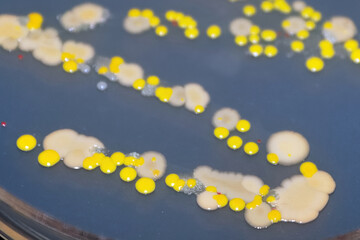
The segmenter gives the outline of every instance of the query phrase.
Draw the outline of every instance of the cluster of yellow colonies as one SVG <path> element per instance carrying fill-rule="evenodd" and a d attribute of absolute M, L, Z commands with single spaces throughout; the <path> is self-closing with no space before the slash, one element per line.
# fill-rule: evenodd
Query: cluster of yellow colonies
<path fill-rule="evenodd" d="M 109 158 L 102 153 L 96 153 L 92 156 L 84 159 L 83 164 L 83 168 L 87 170 L 92 170 L 99 166 L 101 171 L 106 174 L 113 173 L 117 167 L 124 165 L 125 167 L 120 170 L 119 175 L 121 179 L 125 182 L 130 182 L 136 179 L 137 175 L 136 167 L 142 166 L 144 164 L 144 160 L 142 157 L 138 158 L 131 156 L 126 156 L 121 152 L 114 152 Z M 144 194 L 148 194 L 152 193 L 155 189 L 155 183 L 153 179 L 144 177 L 137 180 L 135 186 L 138 192 Z"/>
<path fill-rule="evenodd" d="M 253 25 L 251 28 L 249 37 L 240 35 L 235 37 L 235 43 L 240 46 L 245 46 L 248 42 L 252 44 L 247 48 L 253 57 L 257 57 L 264 55 L 270 58 L 275 57 L 278 53 L 278 49 L 275 45 L 269 44 L 264 46 L 260 44 L 261 40 L 267 43 L 277 40 L 277 33 L 271 29 L 267 29 L 261 30 L 259 26 Z M 298 39 L 291 42 L 290 47 L 294 52 L 299 53 L 305 49 L 305 45 L 303 41 L 307 39 L 310 35 L 310 31 L 315 29 L 317 24 L 322 18 L 322 13 L 307 5 L 299 14 L 306 20 L 306 29 L 300 31 L 295 35 Z M 184 35 L 189 39 L 194 39 L 198 37 L 200 33 L 197 27 L 197 21 L 191 16 L 178 11 L 168 10 L 165 14 L 165 19 L 175 24 L 184 30 Z M 161 25 L 161 21 L 159 17 L 154 14 L 153 10 L 149 9 L 143 9 L 133 8 L 128 11 L 128 17 L 144 17 L 148 19 L 151 27 L 155 28 L 155 33 L 162 37 L 168 35 L 168 29 L 165 25 Z M 323 59 L 332 59 L 335 55 L 335 51 L 330 42 L 325 48 L 320 48 L 320 53 L 321 57 L 314 56 L 307 59 L 305 65 L 311 72 L 320 72 L 325 66 Z M 292 12 L 292 8 L 286 0 L 266 0 L 261 2 L 260 7 L 263 12 L 268 13 L 275 10 L 287 15 Z M 63 53 L 63 67 L 66 72 L 72 73 L 77 71 L 77 65 L 83 63 L 83 59 L 75 59 L 70 53 Z M 350 59 L 355 63 L 360 63 L 360 48 L 359 50 L 357 40 L 351 39 L 344 44 L 345 49 L 350 52 Z M 29 16 L 28 28 L 32 29 L 36 29 L 40 27 L 43 19 L 41 15 L 37 13 L 31 13 Z M 221 34 L 221 28 L 217 25 L 212 25 L 207 28 L 207 36 L 212 39 L 218 38 Z M 254 16 L 257 12 L 257 8 L 253 5 L 245 5 L 243 8 L 243 14 L 248 17 Z M 331 22 L 325 22 L 322 27 L 326 29 L 332 28 Z M 109 69 L 103 67 L 98 71 L 104 75 Z M 289 20 L 284 20 L 281 25 L 285 27 L 290 25 Z M 112 68 L 111 72 L 116 73 L 118 69 Z M 168 89 L 166 94 L 170 94 Z M 141 86 L 141 82 L 137 83 Z M 168 99 L 165 96 L 164 100 Z"/>
<path fill-rule="evenodd" d="M 345 42 L 343 46 L 350 55 L 350 58 L 354 63 L 359 64 L 360 62 L 360 49 L 358 48 L 359 44 L 357 40 L 353 39 L 350 39 Z M 334 44 L 329 41 L 325 39 L 324 39 L 320 41 L 318 45 L 320 50 L 320 54 L 323 59 L 330 59 L 334 57 L 336 52 L 333 45 Z M 324 61 L 319 57 L 312 57 L 306 60 L 306 67 L 312 72 L 316 72 L 321 71 L 324 67 Z M 327 28 L 331 27 L 331 22 L 330 24 L 329 22 L 330 26 L 327 26 L 326 22 L 324 25 L 325 26 L 329 27 Z"/>
<path fill-rule="evenodd" d="M 71 73 L 75 73 L 78 69 L 78 64 L 80 64 L 84 63 L 84 60 L 80 58 L 78 59 L 75 58 L 75 55 L 67 52 L 63 52 L 61 56 L 61 57 L 63 64 L 63 68 L 65 72 Z"/>
<path fill-rule="evenodd" d="M 248 49 L 250 53 L 253 57 L 258 57 L 264 54 L 268 57 L 271 58 L 278 54 L 278 50 L 276 46 L 272 45 L 268 45 L 264 47 L 259 43 L 261 39 L 266 42 L 272 42 L 276 40 L 277 34 L 274 30 L 268 29 L 261 31 L 260 27 L 256 25 L 253 25 L 250 30 L 250 34 L 248 37 L 240 35 L 235 37 L 235 43 L 239 46 L 245 46 L 249 41 L 252 45 Z M 264 13 L 268 13 L 276 10 L 284 14 L 288 14 L 292 12 L 291 6 L 284 0 L 266 0 L 260 3 L 260 7 Z M 245 5 L 243 8 L 243 12 L 245 16 L 250 17 L 254 16 L 257 11 L 256 7 L 253 5 Z M 313 11 L 312 15 L 309 14 L 309 7 L 305 7 L 303 16 L 308 16 L 317 21 L 321 20 L 321 13 Z M 302 51 L 304 47 L 302 42 L 298 41 L 291 45 L 292 49 L 297 49 L 294 51 L 298 52 Z M 303 40 L 309 37 L 309 33 L 307 30 L 301 30 L 297 35 L 298 38 Z M 314 21 L 311 20 L 307 22 L 307 26 L 309 30 L 314 29 L 316 25 Z M 285 19 L 281 25 L 286 26 L 291 23 Z"/>
<path fill-rule="evenodd" d="M 133 8 L 128 11 L 128 16 L 131 17 L 143 17 L 148 19 L 151 27 L 155 28 L 155 31 L 156 35 L 160 36 L 164 36 L 167 35 L 168 31 L 166 26 L 162 25 L 160 25 L 161 23 L 161 21 L 159 17 L 154 14 L 153 10 L 149 9 L 145 9 L 141 10 L 137 8 Z"/>
<path fill-rule="evenodd" d="M 306 39 L 310 36 L 310 32 L 316 28 L 316 24 L 322 19 L 322 14 L 311 7 L 307 6 L 302 10 L 300 14 L 306 21 L 306 26 L 307 30 L 302 30 L 297 33 L 296 36 L 299 40 L 293 40 L 290 46 L 292 50 L 297 53 L 301 52 L 305 49 L 305 45 L 302 40 Z M 314 56 L 307 59 L 305 64 L 309 71 L 313 72 L 317 72 L 321 71 L 324 67 L 324 61 L 321 59 L 330 59 L 334 57 L 336 53 L 331 42 L 325 39 L 324 39 L 319 42 L 320 55 L 321 57 Z M 360 50 L 358 47 L 358 41 L 354 39 L 350 39 L 344 43 L 344 47 L 350 54 L 350 59 L 355 63 L 360 63 Z M 330 29 L 333 27 L 331 22 L 326 21 L 322 26 L 323 29 Z M 289 21 L 285 20 L 281 23 L 283 27 L 289 26 Z"/>
<path fill-rule="evenodd" d="M 101 172 L 105 174 L 110 174 L 114 172 L 120 166 L 124 165 L 119 174 L 121 179 L 125 182 L 130 182 L 136 179 L 137 173 L 135 168 L 144 165 L 144 160 L 142 157 L 138 158 L 131 156 L 125 156 L 125 154 L 121 152 L 115 152 L 109 157 L 102 153 L 95 153 L 90 157 L 85 158 L 83 161 L 83 168 L 90 171 L 100 167 Z M 56 151 L 48 149 L 41 152 L 38 156 L 38 162 L 41 166 L 46 167 L 52 167 L 60 161 L 60 155 Z M 142 177 L 137 180 L 135 187 L 138 192 L 146 195 L 152 193 L 155 189 L 155 182 L 152 178 Z M 18 138 L 16 143 L 18 148 L 23 151 L 27 152 L 32 150 L 36 147 L 37 141 L 35 137 L 27 134 L 28 135 L 23 135 Z M 156 174 L 155 170 L 153 174 Z"/>
<path fill-rule="evenodd" d="M 215 186 L 207 186 L 205 190 L 209 192 L 218 193 L 212 197 L 217 203 L 220 208 L 222 208 L 229 204 L 230 209 L 236 212 L 239 212 L 246 208 L 250 210 L 254 209 L 259 206 L 265 201 L 271 205 L 275 203 L 276 197 L 270 193 L 270 187 L 265 184 L 259 190 L 259 194 L 255 196 L 253 200 L 247 203 L 243 199 L 239 198 L 234 198 L 230 200 L 225 195 L 218 192 Z M 196 179 L 191 178 L 186 180 L 180 178 L 176 173 L 171 173 L 166 177 L 165 182 L 167 186 L 174 189 L 175 191 L 180 192 L 186 184 L 190 188 L 195 187 L 196 183 Z M 318 170 L 315 164 L 311 162 L 305 162 L 301 164 L 300 169 L 301 174 L 305 177 L 308 178 L 312 177 Z M 268 214 L 268 218 L 272 223 L 276 223 L 282 220 L 280 211 L 275 208 L 271 210 Z"/>
<path fill-rule="evenodd" d="M 90 157 L 85 158 L 83 161 L 83 168 L 87 170 L 93 170 L 99 167 L 102 172 L 106 174 L 112 174 L 118 166 L 126 165 L 121 170 L 119 174 L 120 178 L 125 182 L 130 182 L 136 179 L 137 173 L 135 167 L 143 166 L 144 160 L 142 157 L 138 158 L 131 156 L 127 156 L 121 152 L 115 152 L 109 157 L 102 153 L 95 153 Z M 226 195 L 217 192 L 216 186 L 207 186 L 205 191 L 218 193 L 212 197 L 217 203 L 220 208 L 224 207 L 229 204 L 230 209 L 236 212 L 242 211 L 245 207 L 250 210 L 255 208 L 262 204 L 264 199 L 269 204 L 273 203 L 276 199 L 274 195 L 269 194 L 270 187 L 267 185 L 263 185 L 259 190 L 259 194 L 255 196 L 253 200 L 247 203 L 241 198 L 234 198 L 229 201 Z M 185 185 L 190 188 L 194 188 L 197 184 L 197 180 L 193 178 L 185 179 L 181 179 L 176 173 L 171 173 L 164 179 L 167 186 L 179 192 L 183 189 Z M 60 156 L 56 151 L 47 149 L 41 152 L 38 156 L 38 161 L 41 166 L 46 167 L 52 167 L 60 161 Z M 154 179 L 143 177 L 137 180 L 135 187 L 138 192 L 145 195 L 153 192 L 156 186 Z M 36 146 L 37 142 L 36 138 L 31 135 L 27 134 L 19 137 L 16 143 L 19 149 L 26 152 L 33 150 Z M 300 165 L 300 171 L 303 176 L 310 179 L 318 170 L 316 165 L 311 162 L 305 162 Z M 268 219 L 273 223 L 279 222 L 281 219 L 281 212 L 273 208 L 268 214 Z M 247 132 L 250 128 L 250 124 L 245 120 L 240 120 L 235 128 L 241 132 Z M 277 154 L 269 153 L 267 157 L 269 162 L 276 164 L 278 160 Z M 218 132 L 223 129 L 217 128 L 215 132 Z M 214 134 L 220 139 L 220 135 Z M 222 133 L 222 135 L 228 135 L 228 133 Z M 244 151 L 251 155 L 246 149 Z"/>
<path fill-rule="evenodd" d="M 124 59 L 122 57 L 118 56 L 113 56 L 115 57 L 112 57 L 110 62 L 108 66 L 101 66 L 98 70 L 98 74 L 103 75 L 109 72 L 110 70 L 110 72 L 115 74 L 120 72 L 120 68 L 119 70 L 120 65 L 124 63 Z"/>
<path fill-rule="evenodd" d="M 180 28 L 184 29 L 184 34 L 186 38 L 191 39 L 196 39 L 199 35 L 199 31 L 197 27 L 197 21 L 193 17 L 189 15 L 185 15 L 184 13 L 172 10 L 170 10 L 165 13 L 165 17 L 169 22 L 176 23 Z M 135 8 L 129 10 L 128 15 L 130 17 L 137 17 L 141 16 L 149 19 L 150 26 L 155 28 L 155 34 L 161 37 L 168 35 L 168 28 L 164 25 L 160 25 L 161 21 L 159 17 L 154 15 L 153 11 L 150 9 L 146 9 L 142 10 Z M 218 38 L 221 34 L 221 28 L 216 25 L 210 25 L 207 31 L 208 36 L 213 39 Z"/>
<path fill-rule="evenodd" d="M 259 190 L 259 195 L 256 195 L 252 201 L 246 204 L 246 208 L 250 210 L 251 210 L 261 205 L 263 201 L 263 197 L 264 199 L 266 197 L 265 201 L 269 204 L 273 203 L 276 199 L 275 196 L 269 194 L 270 187 L 267 185 L 263 185 Z M 280 221 L 281 219 L 281 214 L 279 210 L 273 209 L 268 214 L 268 218 L 272 223 L 276 223 Z"/>
<path fill-rule="evenodd" d="M 242 146 L 243 142 L 243 140 L 238 136 L 232 136 L 228 138 L 227 143 L 228 147 L 233 150 L 237 150 L 238 149 Z M 251 125 L 249 121 L 244 119 L 242 119 L 237 122 L 236 126 L 236 130 L 241 133 L 244 133 L 249 131 L 251 127 Z M 218 127 L 214 129 L 214 136 L 219 139 L 221 140 L 226 139 L 229 135 L 230 131 L 227 128 L 223 127 Z M 244 150 L 246 154 L 251 155 L 255 155 L 259 150 L 258 144 L 254 142 L 247 142 L 244 146 Z"/>
<path fill-rule="evenodd" d="M 267 185 L 263 185 L 259 191 L 259 195 L 255 196 L 253 201 L 246 204 L 244 200 L 240 198 L 234 198 L 230 200 L 224 194 L 218 193 L 215 186 L 207 186 L 205 191 L 216 193 L 213 198 L 218 204 L 219 208 L 222 208 L 229 204 L 230 209 L 236 212 L 240 212 L 245 208 L 252 209 L 258 206 L 262 203 L 262 198 L 268 195 L 270 187 Z M 195 187 L 196 183 L 196 179 L 191 178 L 186 180 L 180 178 L 176 173 L 171 173 L 166 177 L 165 182 L 168 187 L 172 188 L 177 192 L 181 191 L 185 184 L 190 188 Z M 281 220 L 281 213 L 277 210 L 272 210 L 268 215 L 269 220 L 275 223 Z M 276 200 L 274 196 L 268 196 L 266 200 L 269 204 L 270 203 Z"/>
<path fill-rule="evenodd" d="M 270 29 L 267 29 L 261 30 L 260 26 L 254 25 L 250 27 L 250 34 L 247 38 L 247 36 L 240 35 L 236 36 L 234 40 L 237 45 L 242 47 L 247 45 L 249 41 L 251 44 L 248 49 L 250 53 L 253 57 L 258 57 L 262 55 L 263 54 L 268 57 L 271 58 L 276 56 L 278 52 L 278 50 L 276 46 L 271 44 L 266 45 L 265 47 L 259 43 L 261 40 L 267 43 L 274 42 L 277 38 L 277 34 L 274 30 Z"/>
<path fill-rule="evenodd" d="M 160 80 L 158 76 L 151 75 L 146 78 L 146 80 L 144 79 L 138 79 L 134 81 L 133 86 L 134 89 L 139 91 L 143 90 L 146 84 L 150 85 L 151 86 L 156 87 L 155 91 L 155 95 L 161 102 L 165 102 L 165 103 L 169 101 L 173 93 L 173 91 L 171 87 L 167 87 L 159 86 L 160 82 Z M 196 114 L 200 114 L 204 112 L 205 108 L 201 105 L 197 105 L 194 110 Z"/>
<path fill-rule="evenodd" d="M 235 37 L 235 43 L 240 46 L 245 46 L 249 42 L 253 44 L 249 48 L 250 54 L 255 57 L 258 57 L 264 54 L 268 57 L 273 57 L 277 55 L 278 49 L 273 45 L 263 46 L 259 44 L 261 38 L 268 43 L 276 39 L 276 32 L 268 29 L 261 32 L 261 37 L 259 35 L 261 29 L 255 25 L 251 27 L 250 34 L 248 37 L 239 35 Z M 300 31 L 296 34 L 297 40 L 293 40 L 290 45 L 290 48 L 297 53 L 303 52 L 305 45 L 303 41 L 307 39 L 310 35 L 310 31 L 314 30 L 317 24 L 322 18 L 322 13 L 307 5 L 300 13 L 301 17 L 306 20 L 306 29 Z M 321 57 L 313 56 L 307 59 L 305 65 L 310 72 L 320 72 L 324 67 L 324 63 L 323 59 L 332 59 L 335 55 L 335 51 L 332 43 L 327 40 L 321 40 L 319 43 Z M 284 14 L 289 14 L 292 12 L 292 8 L 286 0 L 266 0 L 261 2 L 260 7 L 264 13 L 268 13 L 276 10 Z M 344 42 L 344 47 L 350 54 L 350 58 L 354 63 L 359 64 L 360 62 L 360 50 L 358 47 L 358 41 L 354 39 Z M 255 5 L 245 5 L 243 8 L 243 14 L 248 17 L 253 17 L 257 12 Z M 322 27 L 325 29 L 331 29 L 332 26 L 331 22 L 325 22 Z M 290 22 L 285 19 L 282 23 L 283 28 L 290 26 Z"/>
<path fill-rule="evenodd" d="M 245 46 L 249 41 L 252 45 L 248 49 L 250 53 L 253 57 L 258 57 L 263 54 L 269 58 L 275 57 L 278 53 L 278 50 L 276 46 L 271 44 L 264 46 L 258 43 L 262 40 L 267 43 L 275 41 L 277 37 L 277 33 L 271 29 L 267 29 L 261 30 L 259 26 L 253 25 L 250 30 L 250 34 L 248 37 L 240 35 L 236 36 L 234 42 L 239 46 Z M 273 1 L 263 1 L 260 5 L 261 11 L 268 13 L 274 10 L 287 14 L 291 12 L 291 6 L 284 0 L 277 0 Z M 257 12 L 256 6 L 248 4 L 243 7 L 243 14 L 248 17 L 254 16 Z"/>
<path fill-rule="evenodd" d="M 198 37 L 200 33 L 197 27 L 197 22 L 193 17 L 189 15 L 185 15 L 184 13 L 175 11 L 174 10 L 170 10 L 165 13 L 165 17 L 167 21 L 174 23 L 176 23 L 180 28 L 184 29 L 184 36 L 189 39 L 194 39 Z"/>
<path fill-rule="evenodd" d="M 290 5 L 288 4 L 286 0 L 266 0 L 261 2 L 260 7 L 262 11 L 268 13 L 268 12 L 277 11 L 284 14 L 288 14 L 291 13 L 292 9 Z"/>
<path fill-rule="evenodd" d="M 181 179 L 177 174 L 173 173 L 171 174 L 170 174 L 165 178 L 165 182 L 167 186 L 174 189 L 175 191 L 180 192 L 186 184 L 188 188 L 193 188 L 195 187 L 197 183 L 196 179 L 191 178 L 186 180 L 185 179 Z"/>

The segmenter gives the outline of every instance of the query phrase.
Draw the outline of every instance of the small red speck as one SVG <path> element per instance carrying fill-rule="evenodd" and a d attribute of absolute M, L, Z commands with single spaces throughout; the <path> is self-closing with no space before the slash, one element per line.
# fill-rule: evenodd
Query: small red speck
<path fill-rule="evenodd" d="M 21 54 L 19 54 L 18 57 L 19 60 L 22 60 L 23 59 L 23 55 Z"/>
<path fill-rule="evenodd" d="M 171 22 L 174 27 L 177 27 L 178 25 L 177 21 L 173 21 Z"/>
<path fill-rule="evenodd" d="M 221 193 L 219 192 L 216 193 L 219 195 L 221 195 Z"/>
<path fill-rule="evenodd" d="M 280 38 L 282 36 L 286 38 L 289 38 L 291 36 L 289 34 L 283 31 L 277 31 L 277 34 Z"/>
<path fill-rule="evenodd" d="M 257 142 L 260 143 L 262 142 L 261 139 L 258 139 Z"/>
<path fill-rule="evenodd" d="M 2 127 L 6 127 L 7 123 L 3 121 L 2 120 L 1 125 Z"/>

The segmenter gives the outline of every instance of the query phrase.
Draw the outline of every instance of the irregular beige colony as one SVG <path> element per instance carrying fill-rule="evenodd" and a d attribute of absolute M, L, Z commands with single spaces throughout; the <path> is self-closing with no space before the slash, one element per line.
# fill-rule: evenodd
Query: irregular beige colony
<path fill-rule="evenodd" d="M 205 191 L 197 195 L 197 203 L 202 209 L 207 210 L 214 210 L 218 209 L 218 205 L 217 201 L 213 198 L 217 193 Z"/>
<path fill-rule="evenodd" d="M 81 23 L 84 24 L 92 26 L 103 22 L 106 21 L 108 13 L 107 12 L 108 10 L 97 4 L 91 3 L 86 3 L 79 5 L 75 6 L 72 10 L 73 13 L 76 18 L 80 19 Z"/>
<path fill-rule="evenodd" d="M 8 38 L 8 39 L 3 40 L 2 42 L 2 46 L 5 50 L 10 51 L 11 51 L 15 50 L 18 46 L 18 41 L 15 39 Z"/>
<path fill-rule="evenodd" d="M 224 127 L 228 129 L 230 131 L 234 129 L 235 129 L 237 123 L 240 119 L 240 116 L 237 110 L 230 108 L 225 107 L 220 109 L 214 114 L 212 119 L 212 123 L 214 127 Z"/>
<path fill-rule="evenodd" d="M 143 16 L 135 17 L 129 17 L 129 16 L 124 19 L 123 26 L 126 31 L 131 34 L 139 34 L 150 29 L 151 27 L 148 18 L 142 17 Z"/>
<path fill-rule="evenodd" d="M 175 107 L 180 107 L 184 105 L 185 103 L 185 91 L 184 87 L 180 86 L 175 86 L 171 88 L 173 92 L 169 100 L 169 104 Z"/>
<path fill-rule="evenodd" d="M 210 100 L 210 97 L 208 93 L 200 84 L 194 83 L 189 83 L 184 86 L 185 94 L 185 107 L 190 111 L 195 112 L 195 107 L 198 106 L 202 106 L 202 107 L 206 108 Z"/>
<path fill-rule="evenodd" d="M 296 164 L 304 160 L 308 156 L 310 151 L 310 147 L 308 142 L 304 136 L 299 133 L 291 131 L 280 131 L 275 133 L 270 136 L 267 142 L 267 149 L 268 153 L 274 153 L 278 156 L 279 160 L 279 164 L 286 166 Z"/>
<path fill-rule="evenodd" d="M 144 158 L 144 164 L 138 167 L 137 168 L 137 172 L 140 177 L 146 177 L 151 178 L 154 180 L 160 179 L 165 173 L 166 169 L 167 163 L 166 159 L 164 155 L 158 152 L 153 151 L 149 151 L 144 153 L 139 156 Z"/>
<path fill-rule="evenodd" d="M 253 23 L 249 20 L 245 18 L 237 18 L 233 20 L 232 20 L 229 25 L 229 29 L 232 35 L 233 34 L 235 36 L 248 36 L 250 33 L 250 28 L 252 27 Z"/>
<path fill-rule="evenodd" d="M 93 58 L 95 54 L 95 50 L 94 49 L 91 45 L 85 43 L 72 41 L 73 40 L 68 40 L 70 41 L 66 41 L 63 45 L 62 51 L 68 53 L 72 54 L 74 55 L 76 59 L 81 59 L 85 61 L 85 62 L 89 61 Z"/>
<path fill-rule="evenodd" d="M 307 6 L 305 2 L 300 0 L 296 0 L 298 1 L 294 1 L 292 4 L 293 10 L 297 12 L 300 12 Z"/>
<path fill-rule="evenodd" d="M 84 3 L 74 7 L 70 10 L 64 13 L 60 18 L 60 22 L 63 27 L 67 30 L 73 32 L 77 32 L 83 30 L 94 28 L 98 24 L 105 22 L 109 16 L 109 11 L 101 6 L 93 3 Z"/>
<path fill-rule="evenodd" d="M 2 14 L 4 15 L 0 15 L 0 46 L 1 46 L 6 50 L 11 51 L 17 48 L 18 44 L 18 42 L 28 34 L 28 29 L 20 23 L 19 19 L 17 16 L 6 14 Z"/>
<path fill-rule="evenodd" d="M 242 198 L 245 202 L 249 202 L 253 200 L 254 196 L 258 194 L 259 190 L 263 184 L 263 181 L 259 178 L 255 176 L 247 175 L 243 175 L 239 173 L 229 172 L 221 172 L 214 170 L 207 166 L 198 166 L 194 171 L 193 176 L 198 179 L 206 186 L 215 186 L 219 192 L 226 195 L 229 199 L 236 198 Z"/>
<path fill-rule="evenodd" d="M 332 27 L 330 28 L 323 28 L 323 34 L 325 38 L 334 43 L 341 43 L 353 38 L 357 33 L 357 29 L 355 24 L 354 23 L 350 18 L 342 16 L 336 16 L 331 18 L 329 22 L 331 23 Z"/>
<path fill-rule="evenodd" d="M 332 193 L 335 189 L 335 183 L 331 176 L 323 171 L 319 171 L 310 178 L 306 178 L 301 175 L 296 175 L 289 179 L 286 179 L 282 182 L 281 187 L 275 189 L 277 196 L 275 203 L 276 208 L 281 212 L 282 221 L 287 221 L 301 223 L 307 223 L 316 219 L 319 213 L 326 205 L 329 199 L 329 193 Z"/>
<path fill-rule="evenodd" d="M 61 62 L 61 57 L 62 53 L 60 48 L 56 46 L 39 46 L 34 49 L 33 53 L 32 53 L 34 58 L 38 60 L 44 64 L 50 66 L 55 66 L 60 64 Z"/>
<path fill-rule="evenodd" d="M 335 191 L 336 185 L 336 184 L 334 180 L 329 173 L 328 173 L 324 171 L 317 171 L 312 177 L 308 178 L 306 178 L 309 186 L 316 190 L 329 194 L 330 194 Z"/>
<path fill-rule="evenodd" d="M 244 216 L 247 223 L 255 228 L 260 229 L 265 228 L 271 225 L 272 224 L 268 217 L 268 213 L 271 211 L 271 207 L 267 204 L 263 202 L 258 206 L 256 208 L 250 209 L 247 208 L 246 207 Z"/>
<path fill-rule="evenodd" d="M 138 79 L 142 79 L 144 76 L 144 72 L 141 66 L 137 64 L 133 63 L 124 63 L 119 66 L 120 71 L 119 72 L 115 74 L 120 84 L 127 87 L 131 87 L 136 80 Z"/>
<path fill-rule="evenodd" d="M 60 21 L 61 24 L 63 28 L 69 31 L 80 31 L 77 29 L 81 29 L 82 25 L 82 24 L 81 20 L 74 15 L 72 11 L 67 11 L 61 16 Z"/>
<path fill-rule="evenodd" d="M 19 48 L 23 51 L 32 51 L 39 47 L 53 47 L 59 49 L 61 49 L 62 45 L 62 42 L 58 35 L 58 31 L 52 28 L 48 28 L 43 30 L 39 29 L 31 31 L 26 37 L 21 40 L 19 44 Z"/>
<path fill-rule="evenodd" d="M 284 26 L 283 24 L 283 28 L 288 34 L 293 35 L 297 34 L 298 32 L 302 30 L 306 30 L 306 23 L 304 19 L 298 16 L 291 16 L 285 19 L 286 22 L 287 20 L 290 24 L 288 26 Z"/>
<path fill-rule="evenodd" d="M 104 147 L 103 143 L 96 138 L 90 136 L 82 135 L 73 130 L 69 129 L 62 129 L 54 131 L 46 136 L 43 142 L 43 146 L 45 150 L 50 149 L 54 150 L 59 153 L 60 157 L 64 160 L 65 165 L 71 168 L 77 169 L 82 167 L 82 163 L 85 157 L 89 157 L 99 149 L 105 148 Z"/>

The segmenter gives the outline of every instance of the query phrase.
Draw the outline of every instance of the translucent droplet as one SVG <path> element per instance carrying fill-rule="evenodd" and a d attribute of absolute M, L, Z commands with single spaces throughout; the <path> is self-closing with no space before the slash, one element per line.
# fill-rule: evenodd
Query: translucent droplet
<path fill-rule="evenodd" d="M 127 156 L 131 156 L 135 158 L 139 158 L 140 156 L 140 154 L 136 152 L 130 152 L 132 153 L 128 153 Z"/>
<path fill-rule="evenodd" d="M 143 96 L 147 96 L 148 97 L 153 96 L 155 95 L 155 91 L 157 86 L 149 85 L 147 84 L 143 89 L 141 92 L 141 93 Z"/>
<path fill-rule="evenodd" d="M 102 91 L 106 90 L 108 86 L 106 82 L 102 81 L 101 81 L 97 83 L 97 89 L 101 91 Z"/>
<path fill-rule="evenodd" d="M 78 67 L 82 73 L 88 74 L 91 70 L 90 66 L 86 64 L 79 64 Z"/>
<path fill-rule="evenodd" d="M 201 182 L 199 181 L 201 180 L 196 179 L 196 183 L 195 187 L 191 188 L 188 187 L 187 184 L 185 184 L 181 191 L 186 194 L 189 195 L 194 194 L 198 194 L 204 191 L 205 191 L 205 185 Z"/>
<path fill-rule="evenodd" d="M 117 78 L 115 74 L 110 72 L 108 72 L 104 74 L 105 77 L 111 81 L 117 81 Z"/>
<path fill-rule="evenodd" d="M 99 71 L 100 67 L 104 66 L 108 66 L 110 63 L 110 59 L 105 57 L 97 57 L 94 64 L 94 67 L 97 73 Z"/>

